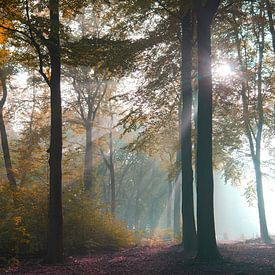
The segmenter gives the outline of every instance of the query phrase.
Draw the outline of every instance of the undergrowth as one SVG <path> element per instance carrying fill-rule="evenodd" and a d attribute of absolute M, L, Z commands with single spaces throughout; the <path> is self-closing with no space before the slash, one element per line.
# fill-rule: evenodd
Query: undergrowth
<path fill-rule="evenodd" d="M 12 191 L 8 185 L 0 185 L 0 265 L 5 265 L 14 260 L 20 258 L 24 258 L 32 256 L 37 257 L 43 257 L 46 252 L 48 213 L 47 214 L 48 191 L 47 186 L 33 185 L 30 187 L 18 187 L 16 191 Z M 136 240 L 134 236 L 123 223 L 114 220 L 110 214 L 106 212 L 103 205 L 98 203 L 78 187 L 66 187 L 63 192 L 64 239 L 64 246 L 65 254 L 75 253 L 73 252 L 89 253 L 101 249 L 116 249 L 120 247 L 126 247 L 135 244 Z"/>

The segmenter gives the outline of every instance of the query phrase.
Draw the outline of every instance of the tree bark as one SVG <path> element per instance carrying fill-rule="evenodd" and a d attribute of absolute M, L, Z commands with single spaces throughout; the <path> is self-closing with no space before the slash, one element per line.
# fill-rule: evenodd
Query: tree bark
<path fill-rule="evenodd" d="M 213 196 L 214 189 L 213 182 L 212 153 L 212 85 L 211 62 L 211 21 L 221 1 L 213 0 L 204 5 L 199 1 L 197 12 L 198 28 L 197 32 L 198 38 L 198 113 L 197 146 L 197 156 L 196 160 L 197 178 L 197 227 L 198 245 L 197 260 L 202 261 L 214 261 L 219 259 L 220 255 L 217 248 L 215 232 Z"/>
<path fill-rule="evenodd" d="M 50 18 L 50 34 L 49 41 L 50 45 L 49 48 L 51 69 L 50 88 L 51 122 L 51 128 L 50 147 L 49 151 L 50 155 L 49 161 L 50 171 L 50 182 L 49 207 L 48 249 L 47 254 L 47 261 L 52 264 L 64 261 L 63 260 L 63 227 L 62 204 L 62 168 L 61 164 L 62 160 L 62 119 L 61 96 L 60 82 L 61 72 L 60 45 L 59 30 L 59 0 L 49 0 Z"/>
<path fill-rule="evenodd" d="M 182 205 L 183 227 L 183 234 L 182 238 L 183 242 L 184 250 L 188 252 L 192 252 L 196 251 L 197 244 L 197 240 L 194 215 L 193 185 L 192 151 L 192 126 L 191 122 L 192 118 L 192 85 L 191 81 L 192 59 L 192 34 L 191 11 L 188 11 L 181 21 L 182 33 L 181 43 L 182 49 L 181 56 L 182 60 L 181 75 L 181 85 L 182 95 L 181 97 L 183 102 L 181 122 L 181 159 L 182 181 Z"/>
<path fill-rule="evenodd" d="M 1 99 L 0 102 L 0 127 L 1 141 L 4 160 L 7 177 L 10 185 L 12 189 L 15 189 L 17 185 L 16 183 L 16 179 L 13 171 L 11 159 L 10 154 L 8 139 L 6 131 L 5 124 L 3 116 L 3 108 L 6 101 L 7 96 L 7 92 L 6 79 L 5 73 L 1 68 L 0 71 L 0 78 L 2 85 L 2 90 L 3 94 Z"/>

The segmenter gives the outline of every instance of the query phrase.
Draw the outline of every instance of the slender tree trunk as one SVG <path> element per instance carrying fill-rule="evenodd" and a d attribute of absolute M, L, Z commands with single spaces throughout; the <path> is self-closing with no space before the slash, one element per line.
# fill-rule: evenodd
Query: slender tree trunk
<path fill-rule="evenodd" d="M 208 1 L 205 7 L 200 1 L 198 11 L 198 98 L 198 114 L 197 145 L 197 156 L 196 160 L 197 178 L 197 225 L 198 247 L 197 260 L 202 261 L 214 261 L 220 258 L 217 246 L 215 234 L 213 195 L 214 190 L 213 181 L 212 154 L 212 85 L 211 62 L 211 21 L 218 7 L 220 1 Z"/>
<path fill-rule="evenodd" d="M 59 0 L 49 0 L 50 18 L 50 35 L 49 42 L 52 44 L 49 46 L 51 67 L 50 92 L 51 101 L 50 99 L 51 111 L 51 128 L 50 147 L 49 151 L 50 155 L 49 163 L 50 169 L 50 182 L 49 205 L 49 217 L 48 240 L 48 246 L 47 261 L 52 264 L 64 261 L 63 260 L 63 227 L 62 204 L 62 168 L 61 164 L 62 160 L 62 119 L 61 96 L 60 82 L 61 70 L 59 26 Z"/>
<path fill-rule="evenodd" d="M 182 238 L 185 251 L 190 252 L 196 251 L 197 243 L 196 230 L 195 226 L 194 211 L 193 188 L 192 150 L 192 139 L 191 132 L 192 128 L 191 124 L 192 116 L 192 86 L 191 81 L 192 59 L 192 34 L 191 11 L 190 11 L 183 17 L 182 24 L 182 36 L 181 40 L 182 48 L 182 52 L 181 56 L 182 60 L 181 76 L 182 96 L 183 103 L 181 123 L 181 156 L 182 178 L 182 204 L 183 226 L 183 236 Z"/>
<path fill-rule="evenodd" d="M 91 190 L 92 186 L 92 166 L 93 168 L 92 159 L 92 126 L 90 121 L 88 121 L 85 127 L 86 132 L 85 147 L 84 166 L 84 176 L 83 174 L 84 182 L 84 188 L 86 191 Z"/>
<path fill-rule="evenodd" d="M 263 130 L 264 120 L 263 102 L 262 89 L 262 70 L 264 50 L 265 43 L 264 26 L 260 24 L 259 29 L 259 36 L 257 39 L 259 51 L 257 69 L 258 67 L 257 74 L 257 106 L 258 116 L 257 131 L 255 149 L 256 154 L 253 160 L 256 182 L 257 197 L 258 203 L 258 208 L 260 224 L 260 231 L 262 240 L 269 245 L 271 243 L 271 239 L 270 239 L 267 227 L 265 211 L 263 192 L 262 183 L 261 160 L 261 147 Z"/>
<path fill-rule="evenodd" d="M 265 210 L 263 193 L 262 182 L 262 175 L 260 161 L 256 159 L 253 162 L 254 166 L 256 181 L 257 201 L 258 208 L 258 212 L 260 224 L 260 229 L 261 239 L 262 239 L 264 243 L 269 244 L 271 243 L 271 239 L 268 232 L 266 220 Z"/>
<path fill-rule="evenodd" d="M 1 139 L 2 149 L 4 160 L 7 177 L 10 185 L 12 189 L 16 189 L 16 179 L 13 171 L 11 159 L 10 154 L 8 139 L 5 126 L 3 115 L 3 108 L 6 101 L 7 95 L 7 90 L 5 72 L 4 73 L 2 69 L 0 69 L 0 76 L 2 84 L 2 90 L 3 94 L 1 99 L 0 102 L 0 129 Z"/>

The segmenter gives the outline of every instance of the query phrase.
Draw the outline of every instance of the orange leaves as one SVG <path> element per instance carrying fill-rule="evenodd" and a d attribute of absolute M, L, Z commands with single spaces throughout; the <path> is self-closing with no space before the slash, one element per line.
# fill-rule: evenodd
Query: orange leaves
<path fill-rule="evenodd" d="M 6 48 L 6 44 L 8 40 L 9 36 L 8 30 L 5 28 L 10 28 L 11 26 L 11 22 L 7 20 L 1 19 L 0 20 L 0 67 L 1 67 L 6 63 L 8 58 L 9 52 Z"/>

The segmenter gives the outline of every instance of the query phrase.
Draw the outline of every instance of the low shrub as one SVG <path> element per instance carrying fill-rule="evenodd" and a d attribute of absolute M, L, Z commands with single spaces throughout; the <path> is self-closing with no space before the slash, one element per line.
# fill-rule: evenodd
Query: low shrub
<path fill-rule="evenodd" d="M 8 185 L 0 185 L 0 254 L 4 261 L 15 257 L 40 256 L 44 255 L 46 250 L 47 230 L 48 213 L 47 212 L 48 192 L 47 186 L 18 187 L 16 191 L 12 191 Z M 74 188 L 68 187 L 64 189 L 63 202 L 64 228 L 64 248 L 66 253 L 79 252 L 91 252 L 100 249 L 114 249 L 131 245 L 135 243 L 134 235 L 128 230 L 124 224 L 118 221 L 114 220 L 112 216 L 104 210 L 104 207 L 82 191 L 79 187 Z"/>

